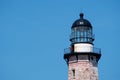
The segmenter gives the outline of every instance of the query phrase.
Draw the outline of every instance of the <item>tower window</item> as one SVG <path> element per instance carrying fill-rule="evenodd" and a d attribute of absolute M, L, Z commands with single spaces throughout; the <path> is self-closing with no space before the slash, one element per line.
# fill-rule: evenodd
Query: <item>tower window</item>
<path fill-rule="evenodd" d="M 92 61 L 94 59 L 92 55 L 91 58 Z"/>
<path fill-rule="evenodd" d="M 73 68 L 72 72 L 73 74 L 73 78 L 75 78 L 75 70 Z"/>

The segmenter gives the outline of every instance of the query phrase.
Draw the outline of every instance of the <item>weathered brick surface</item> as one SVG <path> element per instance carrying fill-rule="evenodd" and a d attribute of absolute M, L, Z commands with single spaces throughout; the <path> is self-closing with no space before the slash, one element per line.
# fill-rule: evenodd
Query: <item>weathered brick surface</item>
<path fill-rule="evenodd" d="M 98 75 L 97 66 L 92 66 L 94 65 L 92 64 L 97 65 L 97 62 L 93 61 L 85 60 L 78 60 L 80 61 L 73 62 L 69 62 L 68 67 L 68 80 L 98 80 Z M 75 70 L 75 76 L 73 76 L 73 70 Z"/>

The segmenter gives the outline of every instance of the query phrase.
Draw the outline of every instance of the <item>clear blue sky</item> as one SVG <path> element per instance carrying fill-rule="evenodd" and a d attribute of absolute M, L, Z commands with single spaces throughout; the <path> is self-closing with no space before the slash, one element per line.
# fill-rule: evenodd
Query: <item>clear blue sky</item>
<path fill-rule="evenodd" d="M 99 62 L 99 80 L 119 80 L 120 78 L 119 76 L 120 72 L 120 37 L 120 1 L 118 0 L 0 0 L 0 80 L 68 80 L 67 71 L 67 66 L 64 60 L 63 59 L 63 53 L 64 55 L 63 49 L 67 47 L 69 47 L 70 43 L 69 41 L 70 29 L 72 24 L 75 20 L 79 18 L 79 14 L 81 11 L 85 14 L 85 18 L 89 20 L 92 24 L 95 36 L 95 40 L 94 45 L 102 49 L 102 57 Z"/>

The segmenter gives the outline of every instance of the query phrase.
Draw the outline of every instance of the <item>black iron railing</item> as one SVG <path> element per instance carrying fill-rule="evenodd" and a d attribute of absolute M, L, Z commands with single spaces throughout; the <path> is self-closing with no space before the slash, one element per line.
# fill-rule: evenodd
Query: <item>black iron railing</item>
<path fill-rule="evenodd" d="M 95 48 L 94 46 L 92 51 L 89 51 L 91 53 L 101 54 L 101 49 L 100 48 Z M 64 51 L 65 54 L 70 54 L 73 53 L 72 49 L 69 47 L 69 48 L 65 48 Z M 75 53 L 80 53 L 80 52 L 75 52 Z M 87 52 L 88 52 L 88 51 Z M 82 53 L 83 53 L 83 52 Z"/>

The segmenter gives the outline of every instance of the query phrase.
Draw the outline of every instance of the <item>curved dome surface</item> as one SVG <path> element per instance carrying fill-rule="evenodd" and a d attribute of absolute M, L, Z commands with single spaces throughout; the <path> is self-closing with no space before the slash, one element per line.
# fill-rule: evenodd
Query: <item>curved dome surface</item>
<path fill-rule="evenodd" d="M 80 19 L 77 20 L 73 23 L 72 28 L 77 27 L 83 26 L 92 27 L 91 23 L 87 20 L 83 18 L 84 14 L 82 13 L 80 13 Z"/>

